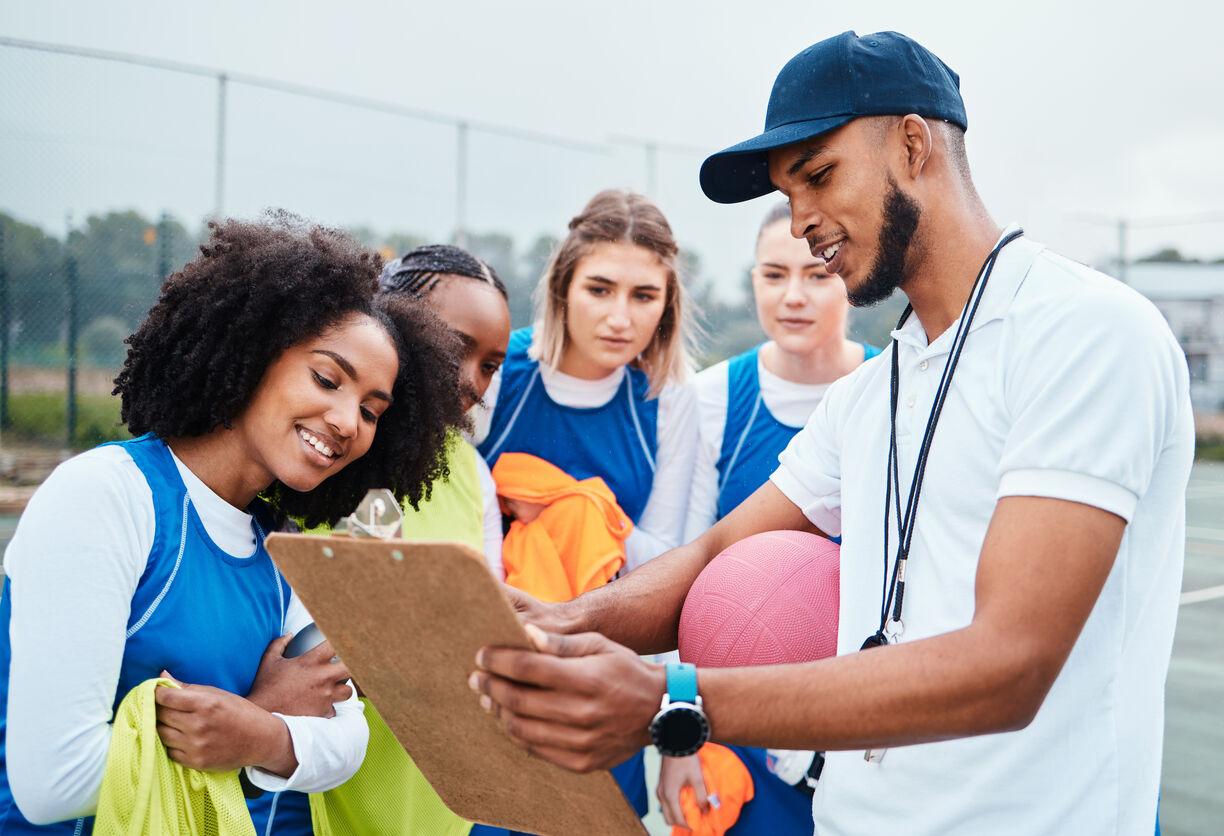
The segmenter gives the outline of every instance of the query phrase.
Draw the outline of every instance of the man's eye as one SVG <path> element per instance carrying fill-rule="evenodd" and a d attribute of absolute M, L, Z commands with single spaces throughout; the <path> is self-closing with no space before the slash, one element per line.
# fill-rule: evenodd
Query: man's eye
<path fill-rule="evenodd" d="M 826 166 L 816 171 L 808 177 L 808 184 L 815 186 L 821 185 L 826 182 L 833 167 L 831 166 Z"/>

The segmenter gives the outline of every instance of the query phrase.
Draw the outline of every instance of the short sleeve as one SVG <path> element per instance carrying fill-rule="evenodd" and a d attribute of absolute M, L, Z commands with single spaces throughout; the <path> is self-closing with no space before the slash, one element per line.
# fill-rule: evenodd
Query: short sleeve
<path fill-rule="evenodd" d="M 1189 383 L 1184 357 L 1162 316 L 1145 298 L 1103 276 L 1078 277 L 1075 270 L 1056 268 L 1052 270 L 1068 282 L 1063 304 L 1041 316 L 1016 317 L 1027 322 L 1023 332 L 1004 333 L 1003 339 L 1015 342 L 1000 353 L 1010 365 L 1004 371 L 1004 398 L 1011 422 L 1000 459 L 998 497 L 1019 495 L 1057 498 L 1095 506 L 1130 521 L 1139 498 L 1146 492 L 1159 454 L 1176 427 Z"/>

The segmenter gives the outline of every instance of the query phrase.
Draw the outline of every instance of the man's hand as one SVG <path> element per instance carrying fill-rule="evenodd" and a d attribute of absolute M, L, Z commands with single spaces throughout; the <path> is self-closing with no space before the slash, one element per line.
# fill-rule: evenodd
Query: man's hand
<path fill-rule="evenodd" d="M 656 793 L 665 822 L 674 827 L 690 829 L 680 802 L 681 793 L 684 787 L 692 787 L 697 807 L 703 816 L 710 811 L 707 790 L 701 767 L 700 758 L 696 753 L 690 756 L 677 758 L 662 756 L 660 772 Z"/>
<path fill-rule="evenodd" d="M 533 623 L 550 632 L 570 634 L 597 632 L 639 653 L 661 653 L 676 649 L 680 614 L 689 589 L 709 561 L 735 542 L 764 531 L 793 530 L 822 534 L 772 482 L 767 482 L 730 513 L 694 541 L 666 552 L 616 580 L 585 593 L 568 602 L 547 605 L 547 614 L 519 593 L 510 595 L 524 622 Z"/>
<path fill-rule="evenodd" d="M 278 775 L 289 777 L 298 766 L 288 728 L 283 721 L 242 697 L 211 686 L 183 684 L 181 688 L 158 687 L 155 692 L 158 733 L 172 760 L 186 767 L 209 771 L 227 771 L 249 766 L 257 766 Z M 162 676 L 174 678 L 164 671 Z"/>
<path fill-rule="evenodd" d="M 575 631 L 569 627 L 572 621 L 564 615 L 570 608 L 567 603 L 549 603 L 539 601 L 527 593 L 507 584 L 502 584 L 502 590 L 511 603 L 521 622 L 525 625 L 533 625 L 546 632 L 559 633 L 568 633 Z"/>
<path fill-rule="evenodd" d="M 334 715 L 333 703 L 348 699 L 353 691 L 347 682 L 350 676 L 348 669 L 343 663 L 332 661 L 336 654 L 327 640 L 298 657 L 286 658 L 282 655 L 292 636 L 288 634 L 272 641 L 264 653 L 247 699 L 266 711 L 295 716 L 329 717 Z"/>
<path fill-rule="evenodd" d="M 496 715 L 509 739 L 539 757 L 580 773 L 609 768 L 620 763 L 649 742 L 648 725 L 659 709 L 665 689 L 664 668 L 643 661 L 631 651 L 595 633 L 564 635 L 546 633 L 529 624 L 527 629 L 540 652 L 502 647 L 480 649 L 476 660 L 479 668 L 468 681 L 481 695 L 482 707 Z"/>

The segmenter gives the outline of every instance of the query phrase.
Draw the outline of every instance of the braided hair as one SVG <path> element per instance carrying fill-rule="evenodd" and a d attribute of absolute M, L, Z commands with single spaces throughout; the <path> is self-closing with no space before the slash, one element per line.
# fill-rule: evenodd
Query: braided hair
<path fill-rule="evenodd" d="M 414 298 L 420 298 L 429 294 L 446 275 L 457 275 L 476 280 L 492 286 L 508 301 L 507 288 L 494 269 L 482 260 L 460 248 L 448 245 L 428 245 L 417 248 L 386 264 L 379 279 L 380 289 L 383 293 L 402 293 Z"/>

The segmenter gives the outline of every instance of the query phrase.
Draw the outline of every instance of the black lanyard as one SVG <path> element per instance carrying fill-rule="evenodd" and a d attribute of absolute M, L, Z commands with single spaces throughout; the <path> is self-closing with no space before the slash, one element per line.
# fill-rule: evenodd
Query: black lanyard
<path fill-rule="evenodd" d="M 889 644 L 889 635 L 899 635 L 904 628 L 901 617 L 905 586 L 905 569 L 914 532 L 914 521 L 932 438 L 948 393 L 954 373 L 982 297 L 999 253 L 1008 244 L 1024 233 L 1019 228 L 1003 238 L 985 259 L 965 304 L 935 396 L 921 444 L 909 495 L 902 515 L 898 467 L 896 420 L 899 391 L 899 344 L 894 336 L 892 344 L 892 360 L 890 390 L 890 443 L 886 477 L 886 493 L 884 547 L 884 574 L 879 629 L 862 644 L 863 649 Z M 890 519 L 894 493 L 897 499 L 896 508 L 898 543 L 890 581 L 888 568 Z M 895 327 L 899 331 L 913 311 L 908 304 Z"/>

